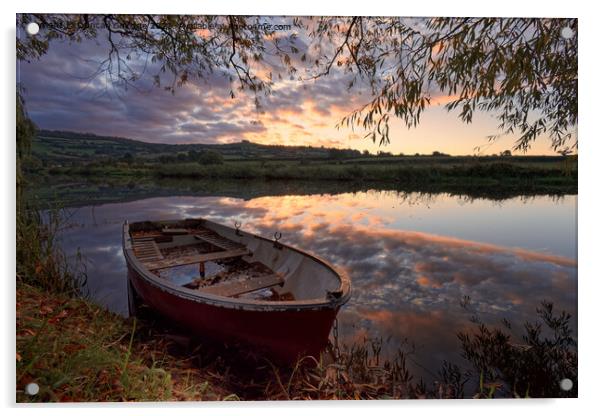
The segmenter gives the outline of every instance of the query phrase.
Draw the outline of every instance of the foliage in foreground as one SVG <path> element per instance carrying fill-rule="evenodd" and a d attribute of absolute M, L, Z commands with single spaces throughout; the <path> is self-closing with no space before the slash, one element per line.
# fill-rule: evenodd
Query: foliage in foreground
<path fill-rule="evenodd" d="M 513 343 L 511 335 L 507 332 L 512 329 L 509 322 L 503 321 L 506 331 L 498 328 L 489 328 L 479 321 L 477 331 L 458 334 L 464 358 L 471 362 L 480 378 L 481 382 L 489 385 L 503 395 L 523 397 L 576 397 L 578 389 L 577 380 L 577 358 L 576 341 L 573 337 L 570 327 L 571 315 L 565 312 L 555 313 L 552 303 L 543 301 L 537 311 L 538 319 L 534 322 L 525 322 L 522 344 Z M 562 390 L 559 385 L 563 379 L 570 379 L 573 383 L 573 388 L 568 392 Z"/>
<path fill-rule="evenodd" d="M 46 290 L 73 295 L 81 295 L 86 279 L 85 265 L 78 251 L 75 260 L 70 260 L 60 246 L 58 239 L 58 232 L 63 222 L 62 216 L 65 212 L 54 208 L 48 211 L 45 220 L 39 211 L 32 209 L 20 211 L 17 217 L 16 253 L 17 275 L 18 282 L 35 285 Z"/>
<path fill-rule="evenodd" d="M 400 348 L 393 360 L 384 360 L 380 355 L 382 341 L 372 339 L 342 349 L 334 363 L 315 362 L 315 366 L 304 367 L 297 365 L 291 370 L 273 370 L 277 382 L 272 384 L 270 395 L 280 399 L 362 399 L 479 398 L 526 398 L 577 397 L 577 359 L 576 342 L 569 327 L 571 316 L 563 312 L 556 314 L 551 303 L 543 302 L 541 308 L 537 308 L 538 321 L 525 323 L 524 346 L 513 343 L 511 336 L 500 329 L 489 328 L 480 322 L 476 331 L 458 334 L 462 349 L 462 355 L 473 368 L 468 368 L 447 362 L 442 364 L 434 382 L 429 386 L 422 380 L 416 380 L 408 368 L 407 363 L 410 353 Z M 562 391 L 560 381 L 566 378 L 572 380 L 573 386 L 570 391 Z"/>
<path fill-rule="evenodd" d="M 382 340 L 370 339 L 333 349 L 318 360 L 306 356 L 292 366 L 281 366 L 234 346 L 199 343 L 173 331 L 173 327 L 149 310 L 136 323 L 113 314 L 89 302 L 49 293 L 24 284 L 18 286 L 17 311 L 17 401 L 68 401 L 244 400 L 420 399 L 424 398 L 577 397 L 577 372 L 576 343 L 568 326 L 571 317 L 564 313 L 555 314 L 550 303 L 544 303 L 538 311 L 541 321 L 525 324 L 525 345 L 516 345 L 507 333 L 478 323 L 475 331 L 459 334 L 466 366 L 444 362 L 432 384 L 417 379 L 408 365 L 412 352 L 400 348 L 394 358 L 388 360 L 381 356 Z M 24 395 L 23 389 L 30 381 L 41 385 L 41 392 L 35 396 Z M 567 393 L 559 388 L 559 380 L 569 378 L 576 384 Z"/>
<path fill-rule="evenodd" d="M 47 292 L 25 284 L 19 284 L 17 288 L 17 330 L 16 343 L 17 402 L 92 401 L 153 401 L 176 400 L 216 400 L 237 398 L 226 391 L 210 384 L 198 368 L 189 360 L 172 358 L 167 351 L 167 342 L 156 339 L 151 342 L 140 342 L 134 337 L 137 333 L 136 322 L 124 319 L 84 300 Z M 25 386 L 33 381 L 40 386 L 39 394 L 32 396 L 24 393 Z"/>

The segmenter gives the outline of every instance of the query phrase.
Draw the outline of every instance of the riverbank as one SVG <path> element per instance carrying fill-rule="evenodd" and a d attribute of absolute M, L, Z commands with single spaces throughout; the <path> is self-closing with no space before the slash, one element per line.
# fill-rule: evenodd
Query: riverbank
<path fill-rule="evenodd" d="M 577 397 L 577 385 L 570 392 L 560 391 L 558 382 L 563 376 L 577 381 L 576 344 L 566 326 L 570 316 L 553 313 L 551 304 L 544 304 L 538 313 L 552 333 L 555 344 L 538 333 L 525 345 L 517 347 L 504 332 L 479 325 L 477 330 L 458 334 L 463 352 L 477 367 L 477 374 L 444 361 L 436 381 L 429 387 L 420 379 L 415 379 L 407 367 L 408 353 L 400 348 L 394 360 L 388 361 L 380 357 L 382 339 L 365 339 L 362 343 L 336 348 L 336 360 L 329 360 L 325 353 L 319 361 L 307 356 L 291 366 L 279 367 L 236 346 L 200 344 L 181 334 L 167 330 L 166 324 L 147 307 L 141 320 L 127 319 L 111 313 L 88 301 L 41 290 L 29 285 L 17 283 L 16 370 L 16 402 L 91 402 L 158 401 L 385 399 L 531 397 Z M 40 387 L 35 396 L 24 392 L 32 382 Z M 480 381 L 470 384 L 475 377 Z"/>
<path fill-rule="evenodd" d="M 567 195 L 576 195 L 577 192 L 559 188 L 534 188 L 518 190 L 499 187 L 479 186 L 472 187 L 462 186 L 439 186 L 435 183 L 430 186 L 402 186 L 392 183 L 356 182 L 275 180 L 271 181 L 253 180 L 221 180 L 182 178 L 157 178 L 151 177 L 139 178 L 79 177 L 54 176 L 40 179 L 32 183 L 26 193 L 29 200 L 44 209 L 58 206 L 68 208 L 92 204 L 100 204 L 129 201 L 159 197 L 183 196 L 240 198 L 246 200 L 257 198 L 290 195 L 302 196 L 319 195 L 334 195 L 380 191 L 396 194 L 400 197 L 425 198 L 442 194 L 460 197 L 466 200 L 493 200 L 502 202 L 514 198 L 528 198 L 542 196 L 551 196 L 561 198 Z"/>
<path fill-rule="evenodd" d="M 123 318 L 87 301 L 41 290 L 27 284 L 17 284 L 17 342 L 16 346 L 17 402 L 77 402 L 164 401 L 368 399 L 437 397 L 444 398 L 461 397 L 462 391 L 450 385 L 444 396 L 413 381 L 405 366 L 405 356 L 402 352 L 394 362 L 381 361 L 374 355 L 369 342 L 342 349 L 337 362 L 325 362 L 306 357 L 290 367 L 277 367 L 268 360 L 245 352 L 236 346 L 215 346 L 198 344 L 181 334 L 167 330 L 164 322 L 147 308 L 143 308 L 141 320 Z M 41 388 L 36 395 L 26 394 L 26 387 L 33 382 Z"/>
<path fill-rule="evenodd" d="M 109 312 L 100 307 L 85 300 L 45 291 L 20 282 L 17 286 L 16 364 L 17 402 L 54 402 L 71 401 L 82 402 L 204 400 L 237 400 L 237 396 L 223 386 L 218 377 L 200 369 L 190 360 L 169 354 L 170 342 L 159 337 L 144 337 L 148 330 L 145 325 Z M 29 383 L 36 383 L 40 389 L 36 395 L 28 395 L 23 391 Z"/>
<path fill-rule="evenodd" d="M 539 193 L 560 194 L 577 192 L 577 170 L 564 170 L 562 165 L 551 164 L 535 165 L 505 162 L 456 164 L 444 163 L 383 162 L 371 164 L 341 163 L 324 163 L 306 164 L 285 162 L 264 164 L 254 162 L 246 163 L 235 163 L 218 165 L 180 164 L 163 165 L 154 167 L 153 174 L 160 178 L 179 179 L 183 178 L 216 180 L 223 179 L 252 180 L 269 182 L 282 181 L 296 181 L 313 182 L 327 187 L 331 184 L 336 187 L 353 185 L 365 186 L 374 189 L 391 188 L 410 192 L 415 191 L 465 193 L 471 195 L 502 193 Z"/>
<path fill-rule="evenodd" d="M 394 158 L 336 161 L 228 161 L 218 164 L 201 164 L 192 162 L 170 163 L 92 163 L 84 165 L 54 167 L 40 171 L 42 176 L 54 177 L 127 178 L 137 181 L 146 178 L 230 180 L 285 181 L 302 181 L 328 184 L 328 183 L 369 184 L 373 187 L 419 188 L 448 189 L 456 190 L 495 189 L 519 192 L 577 193 L 577 160 L 554 157 L 536 158 L 528 157 L 486 158 L 448 157 L 400 157 Z"/>
<path fill-rule="evenodd" d="M 546 184 L 569 185 L 576 179 L 576 170 L 564 170 L 559 163 L 527 163 L 508 161 L 480 162 L 468 162 L 464 161 L 452 162 L 433 159 L 429 161 L 416 162 L 410 160 L 369 162 L 314 162 L 310 163 L 294 162 L 233 162 L 216 165 L 203 165 L 196 163 L 185 163 L 158 165 L 153 167 L 153 172 L 160 177 L 225 178 L 240 179 L 325 181 L 401 183 L 417 183 L 426 184 L 435 182 L 442 183 L 495 183 L 503 181 L 519 184 Z"/>
<path fill-rule="evenodd" d="M 513 162 L 468 163 L 465 159 L 459 164 L 448 161 L 432 164 L 426 159 L 419 162 L 379 162 L 375 164 L 319 163 L 301 164 L 296 162 L 227 162 L 221 165 L 201 165 L 197 163 L 113 165 L 95 165 L 54 168 L 28 174 L 28 192 L 30 201 L 34 199 L 46 205 L 58 203 L 62 206 L 76 205 L 80 201 L 94 201 L 99 203 L 163 195 L 224 196 L 241 196 L 246 199 L 262 196 L 326 194 L 335 194 L 373 190 L 428 194 L 445 193 L 471 198 L 483 198 L 499 200 L 521 196 L 550 195 L 558 196 L 578 194 L 578 180 L 576 164 L 566 164 L 555 158 L 537 162 L 523 160 L 517 157 Z"/>

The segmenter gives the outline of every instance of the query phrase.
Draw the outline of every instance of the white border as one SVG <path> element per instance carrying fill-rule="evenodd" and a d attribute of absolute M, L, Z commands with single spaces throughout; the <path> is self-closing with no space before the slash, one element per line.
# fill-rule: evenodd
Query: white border
<path fill-rule="evenodd" d="M 198 415 L 200 411 L 221 414 L 243 411 L 251 415 L 298 415 L 316 412 L 323 414 L 340 411 L 358 414 L 371 410 L 388 414 L 417 411 L 421 414 L 463 415 L 470 411 L 493 415 L 525 410 L 559 415 L 576 414 L 596 405 L 600 383 L 600 349 L 601 343 L 599 314 L 600 275 L 597 270 L 600 246 L 600 203 L 597 165 L 601 164 L 600 105 L 600 27 L 599 14 L 593 7 L 569 1 L 540 1 L 508 0 L 501 2 L 472 2 L 465 0 L 399 2 L 395 5 L 388 1 L 377 2 L 306 0 L 294 3 L 270 0 L 252 3 L 242 0 L 186 3 L 150 0 L 140 3 L 111 0 L 83 5 L 82 1 L 56 1 L 26 0 L 17 4 L 3 1 L 1 17 L 4 35 L 2 45 L 2 80 L 5 87 L 1 115 L 5 133 L 2 139 L 3 192 L 4 196 L 0 228 L 3 232 L 2 249 L 4 313 L 3 318 L 4 341 L 0 343 L 4 362 L 0 390 L 3 405 L 14 408 L 14 309 L 14 279 L 15 253 L 14 244 L 15 106 L 14 102 L 15 68 L 15 13 L 19 12 L 172 13 L 280 15 L 361 15 L 438 16 L 535 16 L 579 18 L 579 102 L 580 158 L 579 237 L 579 400 L 484 401 L 329 402 L 303 403 L 280 402 L 276 403 L 202 404 L 176 404 L 175 412 Z M 27 413 L 47 412 L 51 414 L 80 413 L 105 414 L 109 407 L 111 412 L 142 411 L 146 414 L 164 414 L 167 408 L 173 408 L 174 404 L 95 405 L 81 404 L 73 406 L 35 406 L 18 409 Z"/>

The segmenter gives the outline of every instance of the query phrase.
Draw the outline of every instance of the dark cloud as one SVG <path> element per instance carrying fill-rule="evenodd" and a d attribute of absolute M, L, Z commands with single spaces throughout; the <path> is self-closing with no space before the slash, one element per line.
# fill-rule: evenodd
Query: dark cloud
<path fill-rule="evenodd" d="M 25 93 L 28 111 L 40 128 L 91 132 L 101 135 L 113 135 L 155 142 L 190 143 L 208 143 L 238 141 L 251 135 L 264 133 L 270 129 L 270 123 L 287 123 L 288 129 L 304 136 L 310 135 L 305 128 L 307 123 L 291 123 L 283 114 L 310 117 L 305 111 L 312 111 L 322 117 L 330 116 L 334 108 L 349 107 L 353 100 L 345 88 L 347 77 L 337 74 L 327 79 L 304 83 L 286 79 L 276 84 L 272 94 L 261 98 L 263 114 L 257 113 L 252 98 L 239 92 L 235 99 L 230 98 L 231 85 L 227 76 L 217 71 L 203 79 L 194 79 L 174 93 L 153 86 L 151 75 L 157 71 L 157 65 L 149 63 L 147 57 L 133 51 L 130 66 L 138 72 L 145 70 L 144 76 L 125 90 L 110 71 L 106 71 L 109 48 L 102 31 L 96 39 L 73 43 L 58 41 L 51 43 L 48 53 L 36 61 L 19 63 L 18 80 L 27 89 Z M 307 51 L 307 45 L 299 38 L 296 45 L 301 50 L 292 56 L 293 62 L 301 65 L 300 55 Z M 161 82 L 171 82 L 166 74 Z M 337 146 L 340 141 L 329 139 Z"/>

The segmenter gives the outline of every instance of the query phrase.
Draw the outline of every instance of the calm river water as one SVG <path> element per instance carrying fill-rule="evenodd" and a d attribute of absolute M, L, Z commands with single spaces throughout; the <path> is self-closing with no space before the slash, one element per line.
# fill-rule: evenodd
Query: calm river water
<path fill-rule="evenodd" d="M 92 299 L 116 312 L 127 315 L 126 268 L 121 245 L 121 227 L 124 220 L 160 219 L 202 217 L 227 224 L 243 223 L 242 229 L 271 237 L 276 230 L 282 232 L 282 241 L 321 256 L 349 273 L 353 286 L 353 298 L 339 313 L 339 335 L 343 342 L 360 341 L 365 338 L 383 338 L 383 355 L 393 355 L 399 346 L 412 351 L 410 365 L 416 373 L 426 378 L 435 373 L 443 361 L 461 362 L 460 347 L 455 333 L 475 327 L 469 318 L 476 312 L 484 323 L 497 324 L 503 318 L 511 322 L 518 337 L 524 320 L 534 320 L 536 307 L 545 299 L 576 316 L 577 300 L 577 196 L 552 197 L 548 196 L 520 197 L 497 201 L 438 194 L 399 193 L 391 191 L 367 191 L 332 195 L 269 196 L 246 199 L 231 197 L 162 196 L 125 202 L 71 208 L 70 226 L 65 229 L 63 237 L 67 250 L 72 254 L 79 248 L 88 262 L 88 288 Z M 470 311 L 460 305 L 465 296 L 471 297 Z"/>

